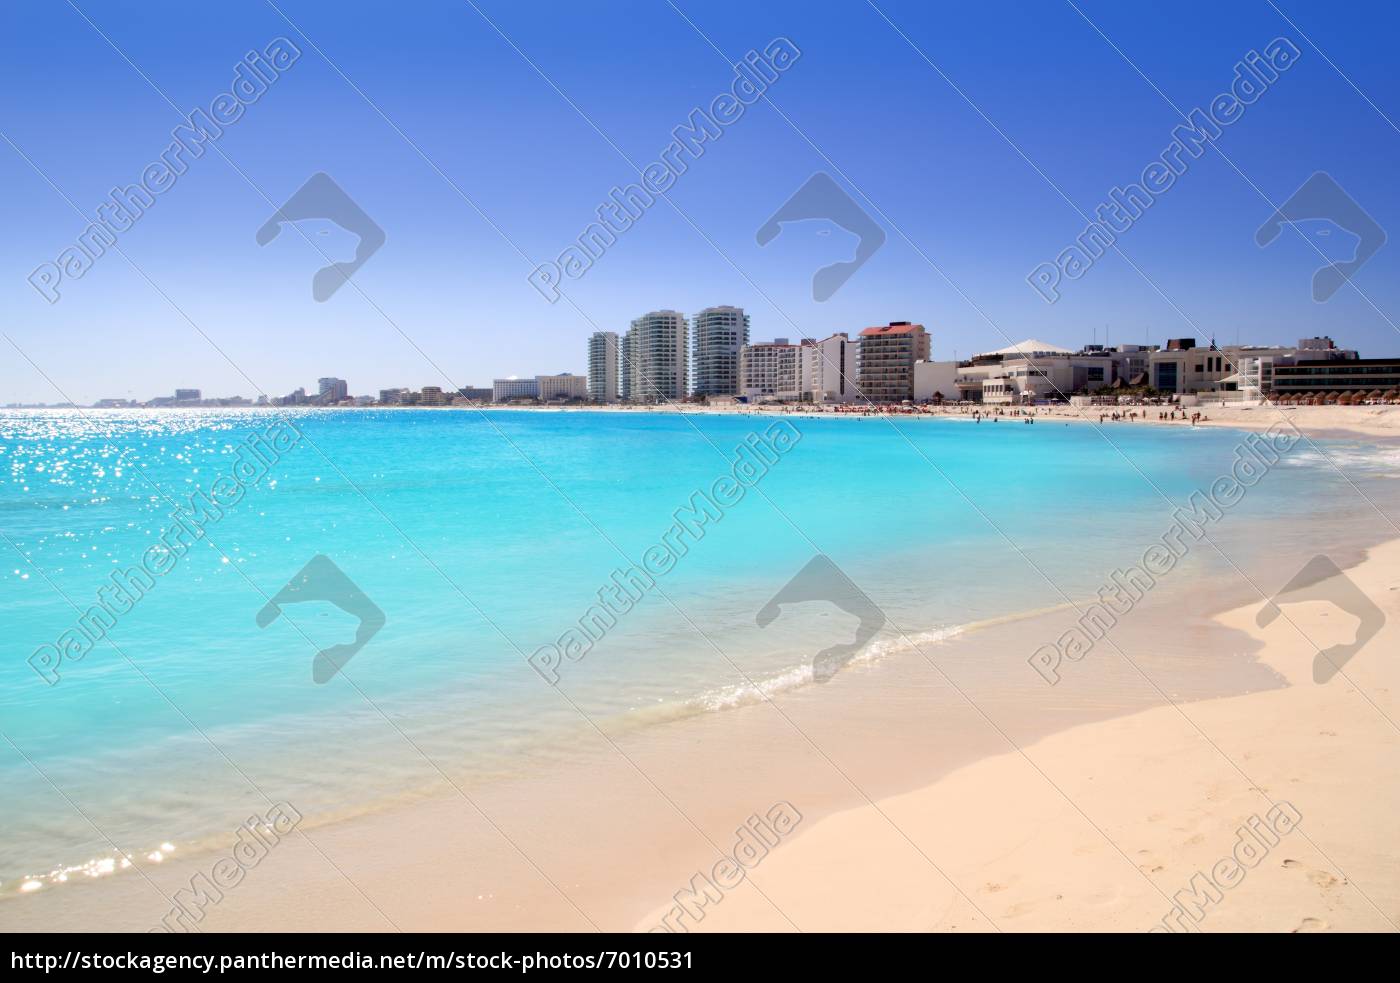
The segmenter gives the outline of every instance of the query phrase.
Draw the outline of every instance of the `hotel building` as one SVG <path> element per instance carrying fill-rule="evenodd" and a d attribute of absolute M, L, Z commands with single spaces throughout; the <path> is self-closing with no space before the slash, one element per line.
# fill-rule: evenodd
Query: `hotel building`
<path fill-rule="evenodd" d="M 688 324 L 684 315 L 676 311 L 665 310 L 647 313 L 633 321 L 624 341 L 622 373 L 626 398 L 634 402 L 651 403 L 684 400 L 688 390 Z"/>
<path fill-rule="evenodd" d="M 820 340 L 804 339 L 799 355 L 799 390 L 801 400 L 819 403 L 863 402 L 859 384 L 859 363 L 860 339 L 851 339 L 843 331 Z"/>
<path fill-rule="evenodd" d="M 750 318 L 742 309 L 730 306 L 709 307 L 694 315 L 691 324 L 693 339 L 693 393 L 698 396 L 732 396 L 739 393 L 739 363 L 741 351 L 749 342 Z"/>
<path fill-rule="evenodd" d="M 874 403 L 895 403 L 914 399 L 914 365 L 921 360 L 928 360 L 930 352 L 930 339 L 922 325 L 905 322 L 892 322 L 887 326 L 867 328 L 860 333 L 860 388 L 866 399 Z"/>
<path fill-rule="evenodd" d="M 621 337 L 619 351 L 620 358 L 619 379 L 620 398 L 624 402 L 630 402 L 632 398 L 632 367 L 635 362 L 632 352 L 633 337 L 630 330 Z"/>
<path fill-rule="evenodd" d="M 1171 339 L 1164 350 L 1153 350 L 1150 356 L 1149 382 L 1153 387 L 1170 394 L 1200 393 L 1214 396 L 1224 393 L 1237 394 L 1235 398 L 1256 399 L 1273 389 L 1276 367 L 1306 359 L 1325 362 L 1357 359 L 1356 351 L 1338 349 L 1329 337 L 1301 339 L 1297 346 L 1197 346 L 1194 339 Z"/>
<path fill-rule="evenodd" d="M 582 401 L 588 398 L 588 380 L 586 376 L 568 373 L 560 373 L 555 375 L 540 375 L 535 378 L 537 398 L 544 402 L 567 401 Z"/>
<path fill-rule="evenodd" d="M 587 392 L 588 398 L 596 402 L 610 403 L 618 401 L 620 391 L 620 357 L 619 338 L 617 332 L 597 331 L 590 336 L 588 344 Z"/>
<path fill-rule="evenodd" d="M 957 364 L 954 380 L 957 393 L 950 398 L 993 405 L 1042 400 L 1062 400 L 1074 394 L 1092 393 L 1105 388 L 1147 384 L 1149 361 L 1156 350 L 1134 345 L 1125 345 L 1114 348 L 1093 344 L 1077 352 L 1035 339 L 1027 339 L 1002 349 L 976 355 L 970 360 Z M 925 375 L 942 371 L 930 367 L 922 370 Z M 948 390 L 941 390 L 947 398 Z"/>
<path fill-rule="evenodd" d="M 492 403 L 503 403 L 515 400 L 532 399 L 537 399 L 539 395 L 539 386 L 536 378 L 519 378 L 493 379 L 492 396 Z"/>
<path fill-rule="evenodd" d="M 345 380 L 333 377 L 325 377 L 318 380 L 318 399 L 324 405 L 330 405 L 337 404 L 348 398 L 348 385 Z"/>
<path fill-rule="evenodd" d="M 1272 396 L 1324 396 L 1333 392 L 1370 395 L 1377 391 L 1382 395 L 1400 388 L 1400 358 L 1359 358 L 1355 351 L 1337 349 L 1330 338 L 1302 339 L 1295 357 L 1276 360 L 1269 369 Z"/>
<path fill-rule="evenodd" d="M 794 401 L 799 400 L 800 346 L 792 344 L 784 337 L 773 342 L 748 345 L 741 350 L 739 369 L 740 394 L 752 402 L 775 401 Z"/>

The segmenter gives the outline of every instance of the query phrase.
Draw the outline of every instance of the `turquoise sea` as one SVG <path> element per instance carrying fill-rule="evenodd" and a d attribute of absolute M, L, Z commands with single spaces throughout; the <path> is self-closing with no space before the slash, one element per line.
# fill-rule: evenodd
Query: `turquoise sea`
<path fill-rule="evenodd" d="M 886 623 L 864 658 L 901 658 L 911 638 L 931 646 L 980 622 L 1087 598 L 1172 526 L 1171 509 L 1231 470 L 1246 434 L 1222 429 L 961 420 L 597 412 L 245 411 L 12 411 L 0 413 L 0 733 L 0 782 L 5 790 L 0 895 L 86 876 L 89 862 L 194 846 L 283 800 L 309 815 L 344 815 L 415 795 L 443 781 L 484 782 L 564 759 L 582 729 L 634 727 L 756 699 L 751 681 L 773 696 L 810 683 L 812 654 L 853 636 L 855 619 L 828 604 L 795 605 L 761 628 L 757 612 L 818 553 L 828 557 L 881 610 Z M 1351 438 L 1298 443 L 1281 456 L 1209 532 L 1220 549 L 1198 544 L 1171 576 L 1171 590 L 1239 577 L 1238 566 L 1275 588 L 1312 552 L 1357 550 L 1387 533 L 1376 509 L 1394 515 L 1397 451 Z M 528 663 L 583 619 L 615 576 L 666 543 L 677 512 L 720 481 L 732 499 L 665 567 L 579 659 L 561 661 L 555 686 Z M 288 604 L 263 627 L 258 613 L 316 557 L 324 557 L 383 615 L 382 625 L 328 681 L 312 676 L 317 651 L 354 640 L 359 617 L 322 600 Z M 212 494 L 214 501 L 171 538 L 172 512 Z M 749 485 L 726 481 L 740 460 Z"/>

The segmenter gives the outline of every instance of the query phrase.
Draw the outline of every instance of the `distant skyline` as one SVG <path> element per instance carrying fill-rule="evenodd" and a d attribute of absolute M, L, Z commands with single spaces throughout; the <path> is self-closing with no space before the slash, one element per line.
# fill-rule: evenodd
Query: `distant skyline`
<path fill-rule="evenodd" d="M 440 0 L 375 18 L 320 0 L 277 0 L 218 10 L 164 3 L 17 0 L 0 9 L 0 30 L 18 40 L 1 66 L 0 173 L 7 191 L 6 234 L 0 244 L 1 329 L 33 364 L 0 338 L 0 404 L 139 399 L 197 387 L 207 396 L 280 396 L 334 374 L 359 395 L 397 386 L 488 387 L 494 378 L 586 370 L 587 338 L 596 330 L 621 332 L 646 311 L 733 305 L 751 314 L 751 339 L 817 337 L 905 319 L 928 326 L 935 360 L 998 349 L 1027 336 L 1058 344 L 1163 344 L 1168 337 L 1279 345 L 1322 333 L 1370 358 L 1400 353 L 1400 190 L 1392 177 L 1400 139 L 1400 86 L 1389 49 L 1400 9 L 1371 2 L 1337 13 L 1282 0 L 1135 10 L 1097 2 L 954 6 L 859 0 L 835 6 L 649 0 L 586 8 Z M 1230 89 L 1237 63 L 1283 36 L 1299 48 L 1298 61 L 1229 127 L 1207 151 L 1123 235 L 1119 244 L 1049 306 L 1025 278 L 1079 235 L 1091 211 L 1162 153 L 1181 117 Z M 526 278 L 576 240 L 613 189 L 635 181 L 695 110 L 732 86 L 730 60 L 787 38 L 801 56 L 677 177 L 661 197 L 552 305 Z M 49 304 L 28 278 L 75 240 L 113 189 L 136 182 L 167 147 L 182 116 L 230 91 L 238 65 L 282 37 L 301 52 L 118 240 L 139 271 L 111 251 Z M 1327 172 L 1392 238 L 1326 304 L 1312 301 L 1310 281 L 1323 260 L 1351 255 L 1350 236 L 1309 223 L 1260 249 L 1255 232 L 1316 170 Z M 813 300 L 813 273 L 855 254 L 855 236 L 831 221 L 794 222 L 760 246 L 758 230 L 817 172 L 825 172 L 885 234 L 883 244 L 824 303 Z M 274 210 L 324 172 L 385 236 L 345 285 L 318 303 L 311 279 L 330 259 L 350 260 L 356 239 L 325 220 L 307 220 L 271 239 L 260 234 Z"/>

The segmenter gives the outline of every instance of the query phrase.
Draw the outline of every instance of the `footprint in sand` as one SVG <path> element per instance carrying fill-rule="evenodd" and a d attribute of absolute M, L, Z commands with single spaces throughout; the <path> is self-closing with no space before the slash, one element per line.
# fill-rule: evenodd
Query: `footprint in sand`
<path fill-rule="evenodd" d="M 1326 889 L 1336 886 L 1340 882 L 1338 878 L 1328 872 L 1314 869 L 1307 873 L 1308 880 L 1319 888 Z M 1281 864 L 1284 868 L 1295 869 L 1303 866 L 1302 862 L 1292 859 L 1284 859 Z"/>
<path fill-rule="evenodd" d="M 1321 919 L 1308 917 L 1303 919 L 1298 926 L 1292 930 L 1292 934 L 1319 932 L 1325 931 L 1331 926 L 1327 922 Z"/>
<path fill-rule="evenodd" d="M 1307 876 L 1310 881 L 1317 886 L 1324 889 L 1330 888 L 1339 883 L 1338 879 L 1331 874 L 1324 871 L 1316 870 L 1309 872 Z"/>

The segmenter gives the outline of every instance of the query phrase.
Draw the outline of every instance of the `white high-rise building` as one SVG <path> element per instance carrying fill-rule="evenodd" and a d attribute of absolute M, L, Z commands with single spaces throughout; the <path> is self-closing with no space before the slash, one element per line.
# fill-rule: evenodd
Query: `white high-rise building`
<path fill-rule="evenodd" d="M 684 400 L 688 389 L 688 372 L 687 319 L 679 311 L 663 310 L 648 313 L 634 320 L 624 342 L 622 374 L 625 397 L 634 402 L 652 403 Z"/>
<path fill-rule="evenodd" d="M 859 381 L 859 359 L 860 341 L 840 332 L 820 340 L 805 339 L 800 349 L 800 398 L 805 401 L 832 403 L 860 402 Z"/>
<path fill-rule="evenodd" d="M 691 325 L 693 340 L 693 393 L 698 396 L 732 396 L 739 393 L 739 360 L 741 351 L 749 342 L 750 318 L 742 309 L 730 306 L 709 307 L 694 315 Z"/>
<path fill-rule="evenodd" d="M 588 345 L 588 396 L 592 401 L 609 403 L 618 401 L 620 391 L 620 359 L 619 338 L 616 332 L 598 331 L 591 334 Z"/>
<path fill-rule="evenodd" d="M 740 393 L 752 402 L 769 401 L 796 401 L 799 397 L 800 354 L 798 345 L 790 344 L 787 339 L 781 338 L 769 343 L 762 343 L 745 346 L 741 351 L 740 366 Z"/>
<path fill-rule="evenodd" d="M 620 340 L 619 353 L 620 358 L 619 377 L 619 394 L 622 402 L 630 402 L 633 396 L 632 381 L 633 377 L 632 368 L 634 362 L 633 351 L 633 333 L 629 329 Z"/>

